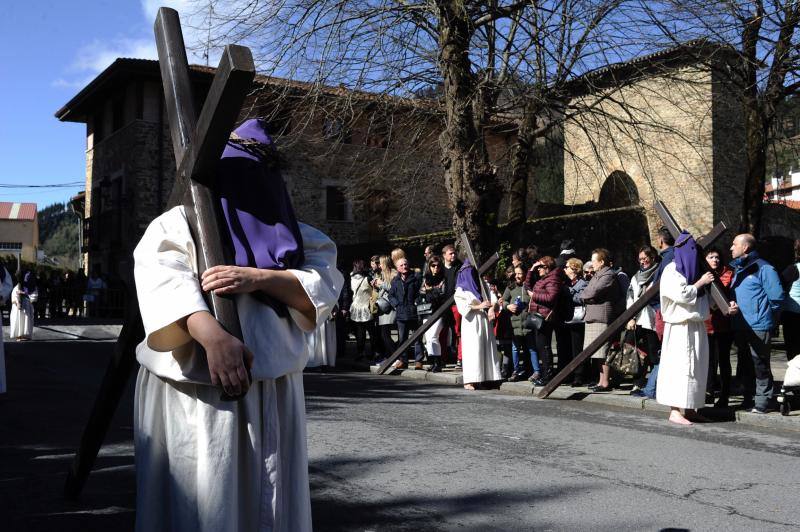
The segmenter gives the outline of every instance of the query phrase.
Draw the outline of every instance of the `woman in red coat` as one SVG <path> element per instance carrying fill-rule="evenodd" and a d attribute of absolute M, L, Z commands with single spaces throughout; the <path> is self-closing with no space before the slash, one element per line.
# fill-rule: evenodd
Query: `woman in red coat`
<path fill-rule="evenodd" d="M 533 381 L 535 385 L 544 385 L 552 376 L 552 335 L 555 322 L 561 318 L 556 314 L 565 280 L 565 276 L 562 268 L 557 268 L 554 259 L 549 256 L 543 256 L 531 268 L 538 273 L 538 278 L 529 294 L 531 298 L 529 309 L 529 313 L 539 313 L 544 319 L 541 326 L 535 332 L 536 349 L 540 359 L 541 369 L 541 377 Z"/>
<path fill-rule="evenodd" d="M 716 376 L 717 366 L 719 366 L 720 374 L 720 394 L 715 406 L 720 407 L 728 407 L 732 372 L 730 358 L 731 347 L 733 342 L 733 334 L 730 324 L 730 319 L 724 315 L 717 309 L 712 309 L 710 317 L 705 323 L 708 336 L 710 360 L 706 392 L 708 398 L 710 394 L 713 398 L 713 393 Z M 705 252 L 705 258 L 710 268 L 726 289 L 730 286 L 733 275 L 733 270 L 722 263 L 719 251 L 711 248 Z"/>

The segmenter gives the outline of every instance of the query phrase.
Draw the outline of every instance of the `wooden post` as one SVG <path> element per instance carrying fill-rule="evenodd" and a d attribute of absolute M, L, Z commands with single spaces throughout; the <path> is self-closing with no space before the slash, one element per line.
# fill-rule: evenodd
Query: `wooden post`
<path fill-rule="evenodd" d="M 198 257 L 200 269 L 224 263 L 226 254 L 221 234 L 217 202 L 208 185 L 212 183 L 214 168 L 222 153 L 255 75 L 255 69 L 249 49 L 238 46 L 227 46 L 199 117 L 195 114 L 189 71 L 178 14 L 175 10 L 161 7 L 156 20 L 155 31 L 170 128 L 178 171 L 168 205 L 184 204 L 192 233 L 201 251 Z M 85 484 L 135 362 L 135 348 L 144 335 L 133 279 L 132 259 L 122 275 L 128 294 L 128 305 L 125 322 L 69 472 L 64 489 L 66 497 L 77 497 Z M 228 332 L 242 338 L 234 301 L 213 295 L 209 300 L 210 309 Z"/>

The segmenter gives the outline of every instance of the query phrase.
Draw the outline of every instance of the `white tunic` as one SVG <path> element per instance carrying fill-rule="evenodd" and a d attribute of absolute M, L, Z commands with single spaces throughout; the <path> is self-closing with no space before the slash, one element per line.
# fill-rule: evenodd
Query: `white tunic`
<path fill-rule="evenodd" d="M 465 384 L 501 380 L 499 357 L 494 334 L 484 311 L 471 309 L 471 305 L 479 302 L 472 293 L 457 287 L 455 293 L 455 301 L 458 310 L 461 315 L 461 335 L 463 380 Z"/>
<path fill-rule="evenodd" d="M 309 358 L 306 367 L 315 367 L 324 366 L 335 367 L 337 353 L 336 330 L 335 320 L 327 319 L 312 332 L 307 333 L 309 352 Z"/>
<path fill-rule="evenodd" d="M 10 273 L 5 269 L 3 270 L 4 276 L 3 281 L 0 285 L 0 307 L 4 306 L 11 294 L 13 286 Z M 0 321 L 0 393 L 5 393 L 7 389 L 6 382 L 4 350 L 2 339 L 2 321 Z M 1 265 L 0 268 L 4 268 Z"/>
<path fill-rule="evenodd" d="M 10 338 L 14 339 L 22 337 L 31 338 L 34 324 L 34 315 L 33 306 L 29 297 L 22 291 L 19 282 L 13 289 L 11 293 L 12 306 L 10 314 Z"/>
<path fill-rule="evenodd" d="M 660 292 L 661 309 L 665 325 L 656 393 L 656 399 L 659 403 L 680 408 L 696 409 L 704 406 L 709 356 L 707 335 L 704 322 L 709 316 L 709 305 L 707 295 L 698 297 L 697 290 L 694 285 L 688 284 L 685 277 L 677 272 L 675 264 L 671 263 L 664 270 L 661 277 Z"/>
<path fill-rule="evenodd" d="M 137 483 L 137 530 L 235 531 L 240 530 L 311 531 L 302 370 L 307 362 L 306 332 L 312 331 L 331 311 L 344 281 L 336 268 L 336 247 L 325 235 L 310 226 L 299 224 L 304 242 L 305 262 L 302 269 L 288 270 L 297 277 L 316 309 L 316 321 L 312 323 L 291 308 L 285 319 L 247 293 L 235 296 L 245 343 L 254 354 L 253 385 L 241 402 L 220 401 L 220 389 L 206 385 L 210 380 L 205 359 L 194 351 L 194 341 L 176 323 L 190 314 L 207 309 L 199 286 L 195 248 L 182 207 L 175 207 L 152 222 L 134 251 L 136 287 L 147 338 L 136 349 L 141 368 L 137 380 L 134 417 Z"/>

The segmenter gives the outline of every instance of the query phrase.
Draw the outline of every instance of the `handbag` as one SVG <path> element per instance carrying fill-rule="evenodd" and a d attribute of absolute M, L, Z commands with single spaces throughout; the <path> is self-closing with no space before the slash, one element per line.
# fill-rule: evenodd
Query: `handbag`
<path fill-rule="evenodd" d="M 625 375 L 636 376 L 639 371 L 641 362 L 639 352 L 635 345 L 625 342 L 616 341 L 610 345 L 607 351 L 605 363 L 614 370 Z"/>
<path fill-rule="evenodd" d="M 565 322 L 565 324 L 573 324 L 582 323 L 585 318 L 586 307 L 583 305 L 578 305 L 573 308 L 573 314 L 571 319 Z"/>
<path fill-rule="evenodd" d="M 378 316 L 385 315 L 391 313 L 393 309 L 391 304 L 385 294 L 381 294 L 376 301 L 377 313 Z"/>
<path fill-rule="evenodd" d="M 543 315 L 537 312 L 529 312 L 525 319 L 523 323 L 523 327 L 530 330 L 539 330 L 543 325 L 546 319 Z"/>
<path fill-rule="evenodd" d="M 433 313 L 432 304 L 427 302 L 423 299 L 418 299 L 418 301 L 415 305 L 418 317 L 421 318 L 429 316 Z"/>

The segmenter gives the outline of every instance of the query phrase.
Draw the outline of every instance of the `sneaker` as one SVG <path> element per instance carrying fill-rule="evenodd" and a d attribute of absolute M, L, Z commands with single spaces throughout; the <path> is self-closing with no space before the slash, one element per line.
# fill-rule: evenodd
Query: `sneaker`
<path fill-rule="evenodd" d="M 762 409 L 760 409 L 756 407 L 749 411 L 754 414 L 766 414 L 770 411 L 768 408 Z"/>
<path fill-rule="evenodd" d="M 533 383 L 536 384 L 536 381 L 540 381 L 541 377 L 540 372 L 534 372 L 528 379 L 528 381 Z"/>
<path fill-rule="evenodd" d="M 521 377 L 519 373 L 515 372 L 506 380 L 509 382 L 517 382 L 521 380 Z"/>

